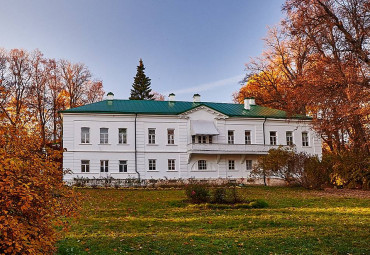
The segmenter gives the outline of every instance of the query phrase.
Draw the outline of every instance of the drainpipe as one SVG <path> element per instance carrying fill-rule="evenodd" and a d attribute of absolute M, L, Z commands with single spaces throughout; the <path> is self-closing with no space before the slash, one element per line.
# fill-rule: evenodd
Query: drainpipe
<path fill-rule="evenodd" d="M 266 140 L 265 135 L 265 123 L 267 119 L 267 117 L 265 117 L 263 124 L 263 137 L 264 145 L 266 145 L 266 141 L 264 140 Z"/>
<path fill-rule="evenodd" d="M 267 119 L 267 117 L 265 117 L 263 124 L 263 135 L 264 145 L 266 145 L 265 129 L 265 123 Z M 264 186 L 267 186 L 266 179 L 265 171 L 263 171 L 263 174 Z"/>
<path fill-rule="evenodd" d="M 135 171 L 138 175 L 138 179 L 140 183 L 140 173 L 138 172 L 137 165 L 137 113 L 135 113 L 134 132 L 135 130 Z"/>

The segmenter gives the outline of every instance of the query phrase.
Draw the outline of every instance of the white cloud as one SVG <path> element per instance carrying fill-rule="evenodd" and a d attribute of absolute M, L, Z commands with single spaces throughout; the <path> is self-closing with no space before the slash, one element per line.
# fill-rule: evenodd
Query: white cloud
<path fill-rule="evenodd" d="M 242 73 L 241 75 L 239 75 L 224 79 L 207 83 L 201 84 L 200 85 L 186 88 L 175 91 L 165 92 L 164 94 L 166 95 L 170 93 L 173 93 L 177 95 L 185 94 L 190 93 L 197 93 L 211 89 L 222 87 L 230 85 L 234 85 L 239 82 L 245 77 Z"/>

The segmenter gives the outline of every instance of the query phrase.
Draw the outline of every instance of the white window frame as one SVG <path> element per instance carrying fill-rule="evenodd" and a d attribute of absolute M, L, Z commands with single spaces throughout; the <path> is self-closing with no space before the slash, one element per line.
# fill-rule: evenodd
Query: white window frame
<path fill-rule="evenodd" d="M 309 136 L 307 131 L 303 131 L 305 132 L 302 132 L 302 147 L 309 147 Z"/>
<path fill-rule="evenodd" d="M 90 160 L 81 160 L 81 172 L 83 173 L 90 172 Z"/>
<path fill-rule="evenodd" d="M 81 144 L 89 144 L 90 142 L 90 128 L 88 127 L 81 127 Z"/>
<path fill-rule="evenodd" d="M 228 170 L 235 170 L 235 160 L 228 160 Z"/>
<path fill-rule="evenodd" d="M 107 160 L 100 160 L 100 172 L 102 173 L 106 172 L 105 173 L 109 172 L 109 161 Z"/>
<path fill-rule="evenodd" d="M 148 131 L 148 144 L 156 144 L 156 129 L 154 128 L 149 128 Z"/>
<path fill-rule="evenodd" d="M 249 171 L 253 169 L 253 161 L 251 160 L 247 160 L 245 161 L 246 163 L 246 170 Z"/>
<path fill-rule="evenodd" d="M 294 144 L 293 139 L 293 132 L 291 131 L 286 131 L 286 143 L 288 146 L 292 146 Z M 291 135 L 288 135 L 289 134 Z"/>
<path fill-rule="evenodd" d="M 108 144 L 109 142 L 109 128 L 100 128 L 100 144 Z M 106 129 L 106 133 L 102 131 L 105 131 Z"/>
<path fill-rule="evenodd" d="M 235 134 L 234 130 L 228 130 L 228 144 L 234 144 L 235 141 L 234 132 Z"/>
<path fill-rule="evenodd" d="M 167 144 L 172 145 L 174 145 L 175 135 L 175 129 L 167 129 Z"/>
<path fill-rule="evenodd" d="M 168 171 L 176 171 L 176 160 L 174 159 L 168 159 Z"/>
<path fill-rule="evenodd" d="M 207 170 L 207 161 L 205 160 L 198 160 L 198 170 Z"/>
<path fill-rule="evenodd" d="M 128 172 L 128 167 L 127 160 L 119 160 L 119 172 L 122 173 L 122 172 L 124 173 Z"/>
<path fill-rule="evenodd" d="M 118 131 L 118 143 L 121 144 L 127 144 L 127 128 L 119 128 Z"/>
<path fill-rule="evenodd" d="M 251 141 L 252 139 L 251 134 L 251 130 L 245 130 L 245 143 L 246 145 L 250 145 L 252 144 Z"/>
<path fill-rule="evenodd" d="M 155 171 L 157 170 L 156 165 L 156 159 L 148 159 L 148 170 L 151 171 Z"/>
<path fill-rule="evenodd" d="M 277 145 L 277 131 L 270 131 L 270 145 Z M 275 134 L 273 137 L 272 133 L 276 133 Z"/>

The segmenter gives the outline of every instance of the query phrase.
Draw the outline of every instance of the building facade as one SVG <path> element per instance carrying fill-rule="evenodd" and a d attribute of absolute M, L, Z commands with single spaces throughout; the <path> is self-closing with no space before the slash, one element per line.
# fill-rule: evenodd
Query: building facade
<path fill-rule="evenodd" d="M 200 96 L 195 94 L 193 102 L 175 101 L 172 95 L 169 101 L 152 101 L 114 100 L 110 94 L 107 100 L 63 111 L 63 168 L 71 171 L 63 176 L 65 181 L 71 181 L 75 178 L 101 178 L 112 177 L 116 179 L 188 179 L 249 178 L 252 167 L 259 156 L 267 154 L 269 149 L 278 147 L 280 145 L 286 146 L 295 145 L 298 152 L 302 151 L 320 156 L 322 152 L 320 139 L 311 128 L 311 120 L 305 116 L 295 116 L 288 118 L 286 112 L 256 105 L 253 99 L 246 99 L 244 104 L 235 104 L 200 102 Z"/>

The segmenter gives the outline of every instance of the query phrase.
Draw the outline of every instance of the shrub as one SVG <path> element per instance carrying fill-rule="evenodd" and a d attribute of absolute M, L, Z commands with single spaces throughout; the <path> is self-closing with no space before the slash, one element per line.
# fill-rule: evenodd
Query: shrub
<path fill-rule="evenodd" d="M 190 202 L 195 203 L 205 203 L 210 201 L 210 192 L 209 188 L 205 185 L 194 183 L 192 184 L 186 185 L 185 190 L 186 195 Z"/>
<path fill-rule="evenodd" d="M 213 190 L 213 192 L 211 202 L 214 203 L 225 203 L 226 201 L 226 192 L 225 188 L 220 187 Z"/>
<path fill-rule="evenodd" d="M 280 147 L 276 149 L 270 149 L 268 154 L 259 158 L 257 163 L 252 170 L 252 175 L 261 177 L 274 176 L 282 178 L 290 185 L 298 184 L 306 188 L 313 188 L 315 189 L 320 188 L 324 185 L 330 183 L 330 175 L 332 172 L 332 168 L 330 162 L 326 160 L 320 161 L 317 156 L 313 156 L 303 152 L 297 153 L 294 148 Z"/>
<path fill-rule="evenodd" d="M 268 203 L 265 201 L 261 199 L 257 199 L 257 200 L 251 202 L 248 204 L 252 207 L 250 208 L 264 208 L 268 207 Z"/>

